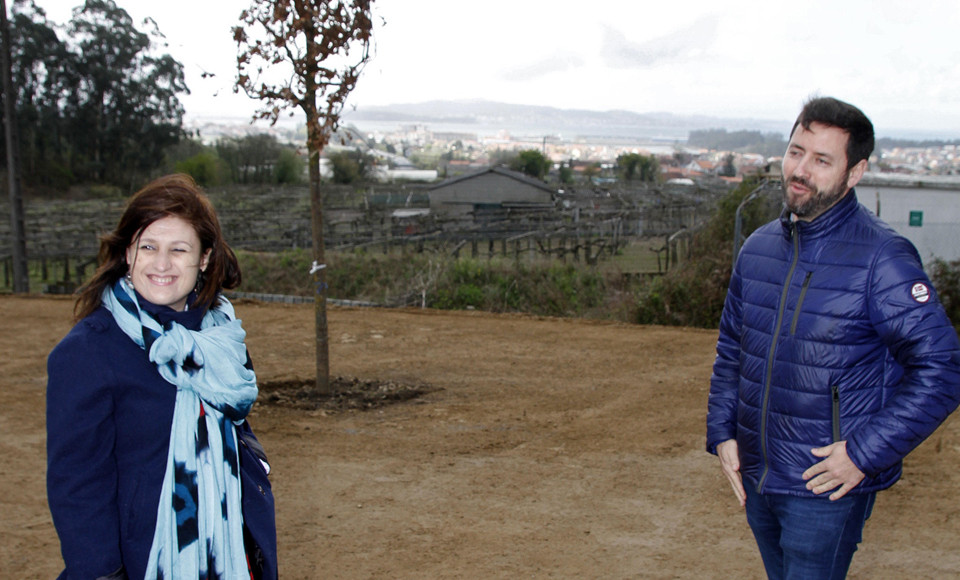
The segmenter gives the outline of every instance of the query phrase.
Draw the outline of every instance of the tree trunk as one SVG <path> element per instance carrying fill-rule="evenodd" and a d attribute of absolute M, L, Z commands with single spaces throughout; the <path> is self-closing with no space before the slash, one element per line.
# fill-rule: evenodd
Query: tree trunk
<path fill-rule="evenodd" d="M 324 234 L 323 206 L 320 183 L 320 150 L 309 151 L 309 170 L 311 209 L 311 221 L 314 264 L 312 268 L 315 296 L 316 392 L 324 395 L 332 393 L 329 377 L 329 346 L 326 304 L 327 294 Z"/>
<path fill-rule="evenodd" d="M 29 293 L 29 278 L 27 265 L 26 242 L 20 173 L 19 145 L 16 128 L 15 99 L 11 76 L 11 58 L 9 25 L 6 14 L 6 0 L 0 0 L 0 24 L 2 36 L 0 59 L 3 93 L 5 136 L 7 151 L 7 170 L 9 194 L 11 205 L 11 243 L 13 258 L 13 289 L 15 293 Z"/>

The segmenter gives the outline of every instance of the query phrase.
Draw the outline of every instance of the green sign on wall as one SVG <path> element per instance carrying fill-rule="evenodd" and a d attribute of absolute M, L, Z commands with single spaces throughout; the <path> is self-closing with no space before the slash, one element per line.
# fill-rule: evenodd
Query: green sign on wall
<path fill-rule="evenodd" d="M 909 226 L 914 227 L 921 227 L 923 219 L 923 211 L 910 211 L 909 218 Z"/>

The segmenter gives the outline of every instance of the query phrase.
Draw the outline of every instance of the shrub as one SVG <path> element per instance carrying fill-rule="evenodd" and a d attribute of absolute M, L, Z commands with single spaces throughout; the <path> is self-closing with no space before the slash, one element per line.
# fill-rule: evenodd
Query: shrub
<path fill-rule="evenodd" d="M 456 288 L 452 307 L 456 308 L 479 307 L 483 306 L 485 298 L 483 289 L 472 284 L 466 284 Z"/>
<path fill-rule="evenodd" d="M 935 259 L 931 271 L 931 278 L 939 296 L 941 302 L 955 328 L 960 334 L 960 259 L 948 262 L 941 259 Z"/>
<path fill-rule="evenodd" d="M 465 259 L 453 262 L 445 274 L 439 278 L 436 289 L 427 303 L 431 307 L 460 309 L 470 307 L 497 312 L 522 312 L 550 316 L 578 316 L 593 308 L 601 306 L 605 299 L 606 284 L 601 275 L 588 269 L 582 269 L 569 265 L 531 265 L 516 262 L 480 261 Z"/>
<path fill-rule="evenodd" d="M 277 184 L 300 184 L 303 180 L 306 167 L 306 162 L 299 156 L 295 150 L 287 148 L 281 150 L 274 170 L 274 177 Z"/>
<path fill-rule="evenodd" d="M 276 254 L 245 251 L 236 251 L 241 268 L 243 281 L 239 290 L 244 292 L 312 296 L 311 279 L 308 273 L 312 263 L 312 251 L 305 249 L 295 249 Z"/>
<path fill-rule="evenodd" d="M 216 155 L 208 151 L 204 151 L 182 161 L 176 162 L 175 167 L 176 171 L 188 174 L 202 187 L 216 185 L 219 181 L 219 160 Z"/>
<path fill-rule="evenodd" d="M 519 152 L 510 160 L 509 165 L 510 169 L 519 172 L 521 172 L 531 177 L 542 180 L 547 174 L 552 166 L 551 160 L 538 150 L 533 149 L 529 150 L 523 150 Z"/>
<path fill-rule="evenodd" d="M 607 284 L 601 275 L 590 269 L 581 269 L 571 265 L 527 265 L 510 261 L 481 261 L 466 259 L 459 260 L 428 252 L 395 256 L 371 254 L 364 252 L 347 253 L 334 252 L 327 254 L 326 278 L 329 298 L 368 301 L 389 305 L 421 305 L 442 309 L 474 308 L 495 312 L 523 312 L 552 316 L 578 316 L 604 305 Z M 308 274 L 312 260 L 310 250 L 301 249 L 272 254 L 238 251 L 238 255 L 243 273 L 243 284 L 240 290 L 247 292 L 312 296 L 312 279 Z"/>
<path fill-rule="evenodd" d="M 428 283 L 429 277 L 424 273 L 438 268 L 436 256 L 425 254 L 406 255 L 401 258 L 371 254 L 362 251 L 353 253 L 330 252 L 326 254 L 327 266 L 325 276 L 328 297 L 334 299 L 367 301 L 393 305 L 418 303 L 425 285 L 432 291 Z M 243 274 L 243 284 L 239 290 L 245 292 L 313 296 L 313 279 L 309 272 L 313 262 L 312 251 L 308 249 L 293 249 L 277 253 L 237 252 Z"/>
<path fill-rule="evenodd" d="M 124 195 L 123 190 L 116 186 L 112 185 L 98 185 L 92 185 L 87 188 L 87 196 L 92 199 L 122 199 Z"/>
<path fill-rule="evenodd" d="M 732 268 L 736 210 L 744 199 L 759 186 L 759 182 L 748 179 L 719 202 L 717 211 L 708 223 L 694 236 L 689 259 L 659 278 L 652 280 L 637 293 L 634 322 L 646 324 L 658 324 L 714 328 L 718 327 Z M 780 207 L 779 197 L 765 195 L 746 205 L 742 213 L 742 236 L 746 236 L 761 225 L 776 217 Z"/>

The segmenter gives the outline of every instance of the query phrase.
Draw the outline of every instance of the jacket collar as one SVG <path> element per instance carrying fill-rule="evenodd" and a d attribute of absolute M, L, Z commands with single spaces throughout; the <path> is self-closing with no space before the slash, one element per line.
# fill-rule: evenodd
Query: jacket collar
<path fill-rule="evenodd" d="M 802 221 L 792 221 L 790 212 L 784 209 L 780 217 L 781 223 L 785 237 L 790 237 L 793 228 L 805 237 L 818 237 L 832 231 L 857 211 L 859 204 L 855 190 L 851 189 L 840 201 L 810 222 Z"/>

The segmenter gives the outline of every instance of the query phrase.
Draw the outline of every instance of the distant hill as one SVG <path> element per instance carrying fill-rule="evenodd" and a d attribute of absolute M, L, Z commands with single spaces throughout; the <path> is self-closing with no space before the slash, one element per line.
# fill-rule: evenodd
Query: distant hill
<path fill-rule="evenodd" d="M 582 137 L 639 140 L 686 141 L 690 130 L 719 129 L 784 133 L 790 129 L 791 120 L 777 121 L 673 114 L 665 112 L 639 113 L 621 110 L 597 111 L 511 104 L 481 100 L 464 100 L 460 101 L 439 101 L 364 107 L 343 112 L 344 123 L 389 125 L 414 124 L 427 124 L 435 131 L 450 130 L 469 131 L 487 134 L 506 129 L 515 135 L 561 135 L 565 138 Z"/>
<path fill-rule="evenodd" d="M 766 136 L 779 135 L 786 139 L 795 119 L 778 120 L 677 114 L 666 112 L 639 113 L 622 110 L 599 111 L 513 104 L 482 100 L 437 101 L 349 108 L 342 113 L 342 125 L 354 124 L 365 130 L 372 128 L 385 131 L 392 131 L 403 125 L 418 124 L 426 125 L 434 132 L 464 132 L 491 136 L 505 130 L 515 137 L 561 137 L 567 140 L 583 137 L 596 142 L 601 140 L 676 143 L 686 143 L 691 132 L 717 130 L 731 132 L 758 132 Z M 903 129 L 887 129 L 878 134 L 878 146 L 890 147 L 936 146 L 958 142 L 953 136 L 927 131 Z M 263 130 L 263 124 L 253 126 L 247 117 L 208 116 L 189 119 L 188 127 L 202 129 L 206 136 L 217 136 L 225 131 L 244 134 Z M 303 123 L 302 116 L 282 117 L 272 130 L 289 132 L 300 141 Z"/>

